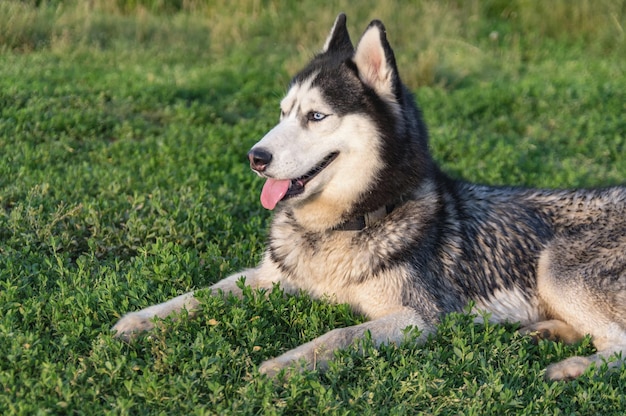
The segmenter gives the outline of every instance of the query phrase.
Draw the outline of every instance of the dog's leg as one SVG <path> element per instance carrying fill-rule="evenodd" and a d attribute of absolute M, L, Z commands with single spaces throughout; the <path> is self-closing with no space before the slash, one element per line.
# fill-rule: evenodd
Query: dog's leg
<path fill-rule="evenodd" d="M 348 347 L 364 337 L 368 330 L 375 345 L 386 343 L 401 342 L 405 335 L 405 328 L 413 326 L 420 331 L 419 341 L 425 340 L 428 334 L 434 332 L 434 326 L 426 324 L 415 310 L 408 308 L 404 308 L 399 311 L 359 325 L 335 329 L 311 341 L 289 351 L 278 357 L 266 361 L 261 364 L 259 371 L 271 377 L 276 376 L 282 369 L 299 371 L 303 370 L 326 369 L 336 350 Z"/>
<path fill-rule="evenodd" d="M 575 378 L 581 375 L 594 363 L 597 367 L 605 361 L 609 367 L 619 366 L 626 358 L 626 232 L 616 229 L 611 233 L 603 233 L 603 230 L 593 230 L 555 240 L 542 255 L 538 264 L 538 293 L 547 310 L 566 324 L 556 324 L 556 333 L 564 332 L 570 334 L 590 334 L 597 350 L 596 354 L 586 357 L 575 356 L 551 365 L 547 368 L 546 377 L 551 380 L 566 380 Z M 537 323 L 539 331 L 544 327 Z"/>
<path fill-rule="evenodd" d="M 150 330 L 154 328 L 154 318 L 165 318 L 172 314 L 181 312 L 184 309 L 188 311 L 190 315 L 193 315 L 198 305 L 198 301 L 194 298 L 194 292 L 189 292 L 162 303 L 150 306 L 139 311 L 127 313 L 112 328 L 115 337 L 119 338 L 125 341 L 129 341 L 136 337 L 139 333 Z"/>
<path fill-rule="evenodd" d="M 112 328 L 115 336 L 129 342 L 140 333 L 154 328 L 156 318 L 164 319 L 169 316 L 179 313 L 184 309 L 188 312 L 189 316 L 193 316 L 197 311 L 199 304 L 192 291 L 159 304 L 154 305 L 135 312 L 131 312 L 122 317 Z M 259 267 L 236 273 L 216 283 L 209 288 L 214 296 L 220 291 L 233 294 L 240 297 L 243 291 L 236 284 L 241 278 L 245 278 L 245 284 L 254 288 L 263 288 L 270 289 L 274 283 L 278 282 L 280 275 L 277 269 L 268 262 L 264 262 Z"/>

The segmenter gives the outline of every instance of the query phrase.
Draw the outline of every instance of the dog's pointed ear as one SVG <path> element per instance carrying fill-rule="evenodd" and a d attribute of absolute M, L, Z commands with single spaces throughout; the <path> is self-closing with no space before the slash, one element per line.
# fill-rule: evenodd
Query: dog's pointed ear
<path fill-rule="evenodd" d="M 352 53 L 354 49 L 346 25 L 347 18 L 344 13 L 340 13 L 337 17 L 323 47 L 322 53 L 339 51 L 346 52 L 350 54 Z"/>
<path fill-rule="evenodd" d="M 399 90 L 400 81 L 393 52 L 387 40 L 385 28 L 381 21 L 373 20 L 367 28 L 359 41 L 353 58 L 359 72 L 359 76 L 362 82 L 375 90 L 378 94 L 391 98 L 395 98 Z"/>

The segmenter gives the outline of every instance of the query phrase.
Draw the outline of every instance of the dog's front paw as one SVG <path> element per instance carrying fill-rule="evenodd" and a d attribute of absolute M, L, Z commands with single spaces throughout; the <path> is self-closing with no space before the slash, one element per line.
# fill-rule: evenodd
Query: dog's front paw
<path fill-rule="evenodd" d="M 314 369 L 314 367 L 307 364 L 306 360 L 301 357 L 299 358 L 289 359 L 283 356 L 282 356 L 265 361 L 259 366 L 259 372 L 266 375 L 271 378 L 274 378 L 282 372 L 285 377 L 308 370 Z"/>
<path fill-rule="evenodd" d="M 287 367 L 278 362 L 274 359 L 265 361 L 261 364 L 259 368 L 259 372 L 266 375 L 271 378 L 276 377 L 280 371 Z"/>
<path fill-rule="evenodd" d="M 154 316 L 151 314 L 147 314 L 140 312 L 135 312 L 129 313 L 124 316 L 112 327 L 112 331 L 115 331 L 114 336 L 128 342 L 137 337 L 137 335 L 143 332 L 151 330 L 155 327 L 153 322 Z"/>

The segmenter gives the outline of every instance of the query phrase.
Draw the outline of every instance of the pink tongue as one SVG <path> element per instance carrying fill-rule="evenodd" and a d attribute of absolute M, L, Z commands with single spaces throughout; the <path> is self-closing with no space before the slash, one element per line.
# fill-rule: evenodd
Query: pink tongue
<path fill-rule="evenodd" d="M 290 186 L 290 180 L 277 180 L 268 178 L 265 183 L 262 190 L 260 199 L 263 207 L 269 210 L 273 210 L 278 202 L 284 197 L 288 190 Z"/>

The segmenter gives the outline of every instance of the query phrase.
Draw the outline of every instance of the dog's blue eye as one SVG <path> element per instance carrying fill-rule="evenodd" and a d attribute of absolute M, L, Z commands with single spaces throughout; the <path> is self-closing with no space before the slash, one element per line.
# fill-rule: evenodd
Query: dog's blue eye
<path fill-rule="evenodd" d="M 320 121 L 327 117 L 328 116 L 324 114 L 319 112 L 309 112 L 307 115 L 307 119 L 310 121 Z"/>

